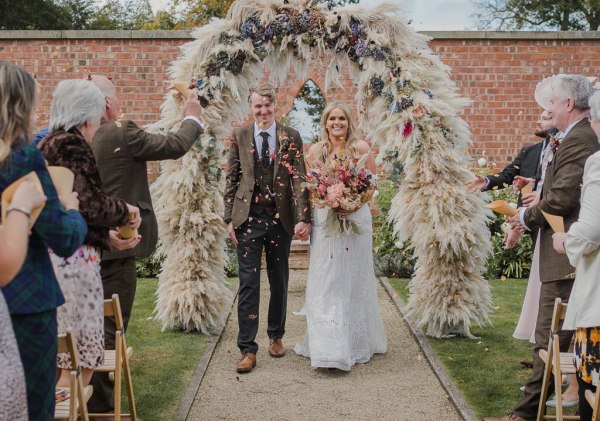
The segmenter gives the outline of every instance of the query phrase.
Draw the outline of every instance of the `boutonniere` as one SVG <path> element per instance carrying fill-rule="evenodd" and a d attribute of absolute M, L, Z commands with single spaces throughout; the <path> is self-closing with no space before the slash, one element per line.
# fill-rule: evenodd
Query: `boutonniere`
<path fill-rule="evenodd" d="M 277 137 L 279 141 L 279 152 L 287 151 L 290 148 L 291 138 L 287 131 L 283 129 L 279 129 L 277 132 Z"/>

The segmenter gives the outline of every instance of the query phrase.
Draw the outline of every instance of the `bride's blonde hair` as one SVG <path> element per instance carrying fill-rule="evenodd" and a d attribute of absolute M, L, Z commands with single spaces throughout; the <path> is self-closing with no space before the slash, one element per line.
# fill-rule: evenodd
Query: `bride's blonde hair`
<path fill-rule="evenodd" d="M 356 130 L 352 114 L 348 106 L 341 102 L 336 101 L 327 105 L 322 114 L 321 121 L 321 128 L 320 141 L 315 144 L 311 149 L 314 150 L 314 154 L 311 150 L 311 154 L 317 161 L 325 162 L 332 151 L 332 146 L 326 126 L 327 121 L 331 112 L 335 109 L 339 109 L 342 110 L 346 117 L 348 124 L 348 129 L 345 140 L 345 153 L 355 159 L 360 159 L 360 152 L 357 143 L 358 143 L 358 139 L 356 135 Z"/>

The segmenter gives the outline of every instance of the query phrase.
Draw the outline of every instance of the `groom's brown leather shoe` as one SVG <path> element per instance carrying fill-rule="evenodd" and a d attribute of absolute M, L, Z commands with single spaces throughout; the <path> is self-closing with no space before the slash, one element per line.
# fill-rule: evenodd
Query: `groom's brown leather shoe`
<path fill-rule="evenodd" d="M 237 373 L 246 373 L 252 371 L 252 370 L 256 365 L 256 358 L 255 354 L 249 352 L 245 354 L 244 353 L 241 359 L 236 368 Z"/>
<path fill-rule="evenodd" d="M 279 338 L 270 338 L 269 341 L 269 355 L 272 357 L 276 358 L 280 358 L 284 356 L 285 354 L 285 350 L 282 344 L 282 340 Z"/>

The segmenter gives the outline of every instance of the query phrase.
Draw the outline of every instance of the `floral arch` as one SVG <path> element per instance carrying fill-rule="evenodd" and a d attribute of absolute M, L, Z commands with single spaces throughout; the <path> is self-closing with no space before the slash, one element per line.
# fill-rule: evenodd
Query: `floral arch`
<path fill-rule="evenodd" d="M 181 47 L 181 57 L 171 66 L 170 77 L 174 80 L 197 79 L 207 130 L 190 152 L 180 159 L 162 164 L 162 173 L 153 186 L 165 263 L 159 278 L 157 317 L 165 328 L 199 329 L 206 332 L 215 322 L 222 309 L 231 302 L 231 294 L 224 284 L 225 240 L 227 236 L 223 221 L 221 157 L 223 145 L 217 139 L 228 135 L 232 122 L 243 120 L 248 111 L 246 98 L 250 87 L 263 78 L 263 69 L 268 67 L 271 80 L 284 80 L 292 66 L 300 80 L 305 80 L 312 66 L 325 73 L 325 89 L 339 82 L 340 66 L 347 65 L 358 91 L 356 96 L 359 124 L 379 149 L 378 162 L 385 164 L 399 163 L 404 170 L 389 215 L 400 242 L 410 238 L 417 262 L 415 274 L 410 284 L 409 314 L 420 326 L 427 325 L 427 334 L 437 337 L 456 333 L 471 337 L 470 324 L 484 324 L 492 303 L 490 289 L 482 274 L 491 247 L 486 223 L 489 213 L 481 197 L 467 192 L 463 186 L 472 176 L 467 168 L 469 133 L 466 123 L 457 115 L 469 102 L 459 96 L 449 76 L 450 70 L 429 49 L 426 36 L 416 33 L 401 19 L 398 7 L 384 4 L 371 11 L 355 5 L 330 10 L 316 0 L 236 0 L 225 19 L 217 19 L 193 32 L 194 40 Z M 174 130 L 181 120 L 181 105 L 168 95 L 162 107 L 162 119 L 150 128 L 156 132 Z"/>

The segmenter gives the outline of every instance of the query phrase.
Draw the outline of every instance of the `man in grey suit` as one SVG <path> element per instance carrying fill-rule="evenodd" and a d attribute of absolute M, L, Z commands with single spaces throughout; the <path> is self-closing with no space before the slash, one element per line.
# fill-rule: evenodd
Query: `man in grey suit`
<path fill-rule="evenodd" d="M 184 105 L 184 119 L 178 131 L 168 135 L 150 134 L 138 127 L 132 120 L 117 120 L 120 110 L 115 88 L 111 81 L 103 76 L 95 75 L 90 78 L 105 96 L 106 108 L 100 128 L 94 137 L 91 147 L 97 162 L 104 190 L 110 195 L 120 198 L 140 208 L 142 223 L 138 231 L 141 236 L 141 242 L 137 247 L 127 250 L 112 250 L 102 254 L 101 271 L 105 298 L 110 299 L 114 293 L 119 295 L 125 329 L 127 327 L 133 305 L 137 281 L 135 257 L 145 257 L 151 255 L 155 249 L 158 235 L 157 221 L 153 210 L 147 177 L 147 161 L 177 159 L 186 153 L 203 132 L 202 124 L 199 118 L 202 110 L 196 95 L 190 94 Z M 105 373 L 96 373 L 92 380 L 94 393 L 88 404 L 90 411 L 97 413 L 113 411 L 112 384 Z M 114 349 L 115 324 L 107 319 L 105 325 L 105 349 Z M 113 244 L 119 240 L 113 237 Z"/>
<path fill-rule="evenodd" d="M 264 247 L 266 254 L 267 272 L 270 290 L 267 333 L 269 337 L 269 356 L 279 358 L 286 354 L 281 340 L 285 332 L 289 270 L 288 262 L 292 238 L 295 234 L 305 240 L 310 233 L 310 209 L 308 191 L 301 186 L 305 178 L 305 168 L 301 138 L 296 130 L 282 125 L 274 120 L 275 92 L 271 85 L 263 83 L 251 91 L 248 99 L 254 121 L 234 131 L 232 146 L 229 151 L 224 202 L 225 206 L 224 220 L 228 225 L 229 236 L 237 248 L 239 271 L 238 317 L 239 331 L 237 343 L 243 356 L 235 369 L 240 373 L 251 372 L 256 363 L 258 320 L 260 289 L 261 256 Z"/>
<path fill-rule="evenodd" d="M 510 219 L 511 225 L 516 228 L 522 227 L 528 230 L 540 227 L 540 278 L 542 282 L 533 356 L 534 363 L 532 376 L 525 385 L 524 396 L 509 415 L 501 418 L 484 418 L 488 421 L 521 421 L 535 419 L 538 411 L 544 368 L 544 364 L 538 355 L 538 351 L 547 347 L 555 298 L 559 297 L 564 301 L 568 301 L 573 284 L 575 269 L 570 265 L 566 255 L 560 254 L 553 249 L 552 231 L 541 211 L 563 217 L 565 230 L 579 218 L 581 185 L 585 162 L 589 156 L 599 150 L 600 146 L 588 120 L 589 109 L 588 100 L 593 90 L 591 82 L 585 77 L 577 75 L 559 75 L 553 80 L 549 111 L 553 117 L 555 125 L 564 135 L 558 144 L 554 146 L 554 157 L 547 167 L 539 203 L 527 208 L 521 208 L 519 213 Z M 570 331 L 559 331 L 561 350 L 567 351 L 572 335 Z"/>

